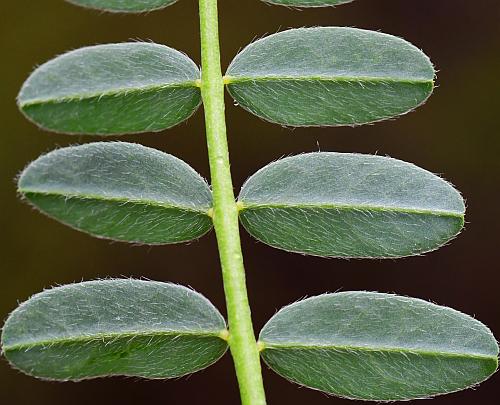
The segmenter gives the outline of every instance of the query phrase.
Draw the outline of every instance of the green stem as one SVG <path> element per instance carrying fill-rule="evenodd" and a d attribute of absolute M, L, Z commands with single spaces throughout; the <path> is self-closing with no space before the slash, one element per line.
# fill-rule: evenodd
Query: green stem
<path fill-rule="evenodd" d="M 230 331 L 228 340 L 236 371 L 243 405 L 266 405 L 262 378 L 259 353 L 254 333 L 247 293 L 239 230 L 238 210 L 233 191 L 226 130 L 224 96 L 224 84 L 221 69 L 219 44 L 217 0 L 199 0 L 201 37 L 202 69 L 201 89 L 205 111 L 206 131 L 214 200 L 213 213 L 213 220 L 217 238 L 223 277 Z"/>

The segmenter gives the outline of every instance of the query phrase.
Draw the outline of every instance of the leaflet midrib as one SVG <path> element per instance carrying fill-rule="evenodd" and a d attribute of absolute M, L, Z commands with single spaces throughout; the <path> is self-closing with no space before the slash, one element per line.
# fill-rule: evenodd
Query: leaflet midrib
<path fill-rule="evenodd" d="M 330 209 L 334 210 L 373 211 L 410 214 L 424 215 L 445 216 L 455 217 L 459 218 L 463 217 L 463 213 L 458 211 L 438 209 L 434 210 L 430 209 L 424 209 L 405 207 L 386 206 L 363 204 L 355 205 L 328 203 L 309 204 L 293 203 L 247 203 L 244 201 L 240 201 L 241 207 L 241 211 L 252 209 L 266 209 L 270 208 L 283 209 L 313 209 L 313 208 L 326 210 Z"/>
<path fill-rule="evenodd" d="M 27 350 L 39 347 L 48 347 L 56 345 L 72 344 L 77 343 L 88 343 L 96 341 L 102 341 L 120 339 L 127 339 L 139 337 L 169 337 L 188 336 L 211 337 L 217 337 L 223 340 L 221 336 L 223 330 L 203 331 L 178 330 L 180 331 L 171 330 L 159 331 L 152 330 L 148 331 L 131 331 L 104 333 L 86 334 L 75 336 L 70 336 L 51 339 L 47 339 L 23 343 L 16 343 L 4 346 L 4 351 L 10 351 Z"/>
<path fill-rule="evenodd" d="M 373 347 L 349 345 L 320 344 L 280 343 L 269 343 L 264 340 L 260 342 L 263 346 L 263 351 L 267 350 L 278 349 L 318 350 L 322 350 L 343 351 L 347 352 L 351 351 L 370 352 L 376 352 L 412 354 L 418 355 L 429 356 L 458 357 L 464 357 L 482 359 L 496 359 L 496 355 L 489 355 L 481 353 L 467 352 L 455 352 L 439 350 L 431 350 L 433 349 L 424 350 L 420 348 L 385 346 Z"/>
<path fill-rule="evenodd" d="M 153 200 L 128 198 L 124 196 L 104 196 L 89 194 L 67 193 L 63 191 L 53 191 L 47 192 L 29 189 L 19 189 L 19 192 L 26 195 L 30 194 L 34 195 L 38 195 L 58 197 L 63 197 L 67 199 L 94 200 L 100 202 L 113 202 L 126 204 L 127 203 L 150 206 L 160 208 L 171 209 L 175 209 L 207 215 L 210 207 L 196 209 L 195 207 L 169 203 L 163 203 Z"/>
<path fill-rule="evenodd" d="M 54 104 L 68 102 L 88 100 L 89 99 L 117 96 L 121 95 L 126 96 L 135 93 L 144 93 L 154 91 L 161 91 L 166 89 L 187 88 L 198 88 L 198 81 L 194 79 L 189 81 L 159 84 L 147 85 L 147 86 L 115 88 L 107 90 L 90 92 L 85 92 L 77 94 L 72 94 L 40 98 L 29 99 L 24 102 L 22 99 L 18 100 L 20 106 L 25 107 L 41 104 L 48 104 L 52 103 Z"/>
<path fill-rule="evenodd" d="M 415 78 L 400 78 L 390 77 L 368 76 L 344 76 L 308 75 L 263 75 L 259 76 L 243 75 L 239 76 L 225 75 L 224 80 L 225 84 L 235 84 L 243 82 L 266 81 L 304 81 L 308 82 L 315 81 L 338 82 L 340 83 L 345 82 L 359 82 L 382 83 L 422 84 L 428 84 L 433 83 L 433 79 Z"/>

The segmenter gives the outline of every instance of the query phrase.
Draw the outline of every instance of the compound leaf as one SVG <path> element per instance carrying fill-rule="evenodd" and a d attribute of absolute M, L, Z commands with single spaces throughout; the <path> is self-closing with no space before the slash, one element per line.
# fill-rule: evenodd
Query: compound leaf
<path fill-rule="evenodd" d="M 474 319 L 455 310 L 416 299 L 385 294 L 364 292 L 346 292 L 313 297 L 286 307 L 277 313 L 264 327 L 260 335 L 263 360 L 277 373 L 294 382 L 342 397 L 361 400 L 394 401 L 424 398 L 456 391 L 470 387 L 488 378 L 497 368 L 498 346 L 494 337 L 486 326 Z"/>
<path fill-rule="evenodd" d="M 104 135 L 159 131 L 173 126 L 189 118 L 197 109 L 201 102 L 201 93 L 196 84 L 200 77 L 200 71 L 193 61 L 180 52 L 162 45 L 136 42 L 93 46 L 79 49 L 62 55 L 36 69 L 24 84 L 18 97 L 18 105 L 27 117 L 45 129 L 72 134 L 99 134 Z"/>
<path fill-rule="evenodd" d="M 210 230 L 212 225 L 208 212 L 212 204 L 211 190 L 203 178 L 184 162 L 168 154 L 136 144 L 117 142 L 94 143 L 59 149 L 45 155 L 30 164 L 21 174 L 18 184 L 19 192 L 32 204 L 46 214 L 70 226 L 96 236 L 116 240 L 149 244 L 160 244 L 181 242 L 198 238 Z"/>
<path fill-rule="evenodd" d="M 8 318 L 3 329 L 2 338 L 3 353 L 13 366 L 30 375 L 44 379 L 65 380 L 79 380 L 104 376 L 120 375 L 150 378 L 172 378 L 198 371 L 217 361 L 225 353 L 227 346 L 226 341 L 222 339 L 226 326 L 224 320 L 218 311 L 206 298 L 187 288 L 167 283 L 133 280 L 106 280 L 79 283 L 50 289 L 36 295 L 18 307 Z"/>
<path fill-rule="evenodd" d="M 397 116 L 408 112 L 426 101 L 433 91 L 434 69 L 430 61 L 418 48 L 399 38 L 382 33 L 351 28 L 335 27 L 293 29 L 272 35 L 250 44 L 234 59 L 227 71 L 226 81 L 230 93 L 239 105 L 265 120 L 289 126 L 332 126 L 364 124 Z"/>
<path fill-rule="evenodd" d="M 282 5 L 292 7 L 323 7 L 334 6 L 349 3 L 354 0 L 263 0 L 264 2 L 277 5 Z"/>
<path fill-rule="evenodd" d="M 459 233 L 464 223 L 465 206 L 461 195 L 450 184 L 433 174 L 411 164 L 387 157 L 344 153 L 320 152 L 289 157 L 268 165 L 256 173 L 244 184 L 239 197 L 241 222 L 251 235 L 265 243 L 284 250 L 320 256 L 370 258 L 388 258 L 415 255 L 433 250 L 444 244 Z"/>
<path fill-rule="evenodd" d="M 160 9 L 168 6 L 176 2 L 178 0 L 65 0 L 71 3 L 77 5 L 90 8 L 114 12 L 121 12 L 134 13 L 150 11 Z"/>

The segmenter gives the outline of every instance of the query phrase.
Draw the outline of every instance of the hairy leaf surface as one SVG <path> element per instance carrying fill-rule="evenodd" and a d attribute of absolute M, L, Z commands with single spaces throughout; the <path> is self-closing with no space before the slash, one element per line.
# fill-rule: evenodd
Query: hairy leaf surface
<path fill-rule="evenodd" d="M 48 62 L 36 69 L 24 84 L 18 97 L 18 104 L 27 117 L 45 129 L 72 134 L 99 134 L 104 135 L 159 131 L 173 126 L 187 119 L 196 111 L 201 102 L 201 94 L 196 82 L 200 77 L 199 69 L 192 60 L 180 52 L 162 45 L 136 42 L 93 46 L 71 51 Z"/>
<path fill-rule="evenodd" d="M 418 48 L 399 38 L 382 33 L 351 28 L 331 27 L 294 29 L 274 34 L 250 44 L 233 60 L 227 72 L 226 81 L 230 93 L 240 106 L 266 120 L 288 126 L 331 126 L 364 124 L 397 116 L 408 112 L 423 103 L 432 92 L 435 73 L 431 62 Z"/>
<path fill-rule="evenodd" d="M 115 12 L 127 12 L 132 13 L 150 11 L 163 8 L 176 2 L 178 0 L 65 0 L 76 5 L 90 8 Z"/>
<path fill-rule="evenodd" d="M 18 188 L 28 201 L 48 215 L 70 226 L 99 237 L 117 240 L 150 244 L 174 243 L 191 240 L 200 237 L 211 229 L 212 225 L 208 212 L 212 204 L 211 190 L 203 178 L 187 164 L 171 155 L 136 144 L 117 142 L 94 143 L 59 149 L 45 155 L 30 164 L 20 176 Z"/>
<path fill-rule="evenodd" d="M 25 373 L 44 379 L 67 380 L 78 380 L 103 376 L 120 375 L 150 378 L 172 378 L 198 371 L 217 361 L 226 352 L 227 344 L 220 336 L 226 327 L 224 320 L 216 308 L 203 296 L 185 287 L 159 282 L 132 280 L 128 279 L 84 282 L 50 289 L 36 295 L 18 307 L 7 319 L 2 334 L 2 350 L 12 365 Z"/>
<path fill-rule="evenodd" d="M 488 378 L 497 368 L 498 346 L 494 337 L 486 326 L 474 319 L 455 310 L 416 299 L 385 294 L 364 292 L 347 292 L 314 297 L 283 308 L 265 325 L 260 335 L 263 360 L 277 373 L 294 382 L 339 396 L 353 399 L 383 401 L 407 400 L 428 397 L 460 390 L 470 387 Z"/>
<path fill-rule="evenodd" d="M 261 241 L 272 246 L 290 251 L 314 255 L 335 257 L 386 258 L 414 255 L 433 250 L 444 244 L 459 233 L 464 223 L 465 206 L 461 195 L 450 184 L 433 174 L 411 164 L 387 157 L 345 153 L 321 152 L 289 157 L 268 165 L 256 173 L 244 184 L 239 197 L 241 207 L 240 218 L 247 231 Z"/>
<path fill-rule="evenodd" d="M 323 7 L 334 6 L 349 3 L 354 0 L 263 0 L 264 2 L 272 4 L 288 6 L 293 7 Z"/>

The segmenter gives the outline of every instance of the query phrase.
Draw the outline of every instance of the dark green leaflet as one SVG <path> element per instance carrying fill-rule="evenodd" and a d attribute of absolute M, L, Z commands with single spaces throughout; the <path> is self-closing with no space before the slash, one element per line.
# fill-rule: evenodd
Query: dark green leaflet
<path fill-rule="evenodd" d="M 458 234 L 463 226 L 465 207 L 462 197 L 450 184 L 429 172 L 408 163 L 385 157 L 344 153 L 323 152 L 300 155 L 283 159 L 265 167 L 252 176 L 244 185 L 239 196 L 241 222 L 253 236 L 267 244 L 285 250 L 321 256 L 362 258 L 366 257 L 387 258 L 414 255 L 436 249 Z"/>
<path fill-rule="evenodd" d="M 341 27 L 319 27 L 294 29 L 274 34 L 250 44 L 234 59 L 227 71 L 226 81 L 230 94 L 244 108 L 266 120 L 288 126 L 324 126 L 357 125 L 373 122 L 397 116 L 408 112 L 422 104 L 432 94 L 435 72 L 430 60 L 418 48 L 399 38 L 377 32 Z"/>
<path fill-rule="evenodd" d="M 407 400 L 428 397 L 464 389 L 487 379 L 497 368 L 498 345 L 490 330 L 480 322 L 460 312 L 416 299 L 385 294 L 364 292 L 347 292 L 314 297 L 283 308 L 266 324 L 260 335 L 263 360 L 276 372 L 294 382 L 339 396 L 353 399 L 383 401 Z"/>
<path fill-rule="evenodd" d="M 2 350 L 13 366 L 28 374 L 45 379 L 68 380 L 78 380 L 103 376 L 122 375 L 149 378 L 171 378 L 194 372 L 206 367 L 218 360 L 226 351 L 228 343 L 222 338 L 225 334 L 225 321 L 215 307 L 201 295 L 185 287 L 165 283 L 134 280 L 105 280 L 88 282 L 58 287 L 38 294 L 19 306 L 8 318 L 2 331 Z"/>
<path fill-rule="evenodd" d="M 195 112 L 201 103 L 201 97 L 197 82 L 200 78 L 199 70 L 192 60 L 180 52 L 163 45 L 138 42 L 92 46 L 69 52 L 37 68 L 24 84 L 18 97 L 19 106 L 28 118 L 45 129 L 72 134 L 97 134 L 106 135 L 158 131 L 171 127 L 185 120 Z"/>
<path fill-rule="evenodd" d="M 150 244 L 174 243 L 196 239 L 210 230 L 213 224 L 208 214 L 212 204 L 211 190 L 205 181 L 186 163 L 168 154 L 136 144 L 116 142 L 103 143 L 93 143 L 56 150 L 39 158 L 25 169 L 19 180 L 19 190 L 29 201 L 43 212 L 68 225 L 96 236 L 117 240 Z"/>
<path fill-rule="evenodd" d="M 354 0 L 263 0 L 264 2 L 272 4 L 288 6 L 293 7 L 323 7 L 334 6 L 349 3 Z"/>
<path fill-rule="evenodd" d="M 133 13 L 149 11 L 160 9 L 175 3 L 178 0 L 65 0 L 71 3 L 85 7 L 86 7 L 114 12 L 128 12 Z"/>

